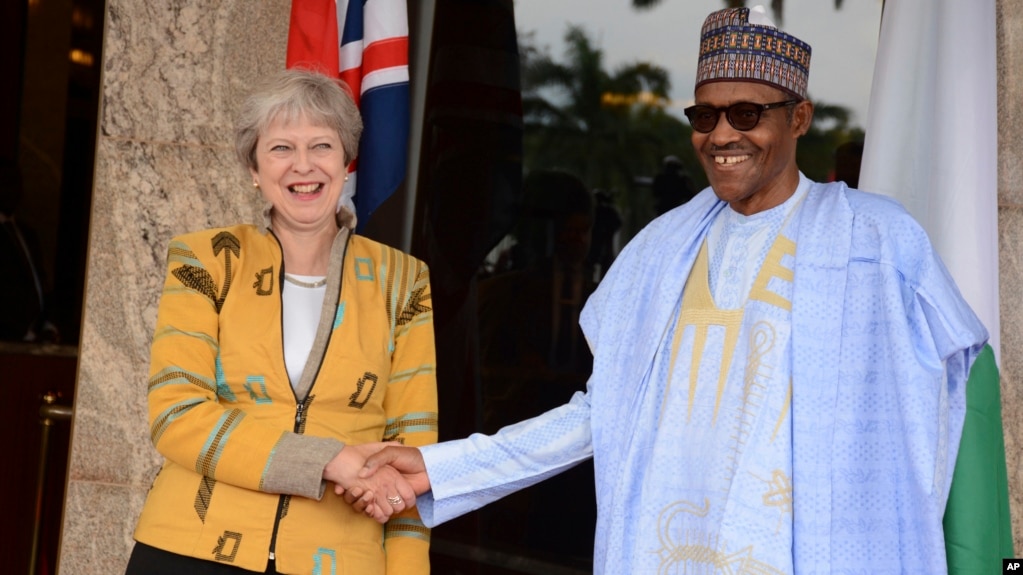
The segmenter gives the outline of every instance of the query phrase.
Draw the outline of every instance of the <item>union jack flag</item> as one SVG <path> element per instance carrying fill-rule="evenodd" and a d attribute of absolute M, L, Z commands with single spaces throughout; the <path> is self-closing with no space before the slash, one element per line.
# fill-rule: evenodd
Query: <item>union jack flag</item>
<path fill-rule="evenodd" d="M 364 128 L 357 165 L 353 163 L 343 199 L 349 205 L 353 195 L 359 230 L 363 228 L 371 215 L 395 190 L 405 178 L 409 121 L 408 22 L 406 0 L 292 0 L 286 67 L 311 67 L 339 77 L 348 84 L 362 113 Z"/>

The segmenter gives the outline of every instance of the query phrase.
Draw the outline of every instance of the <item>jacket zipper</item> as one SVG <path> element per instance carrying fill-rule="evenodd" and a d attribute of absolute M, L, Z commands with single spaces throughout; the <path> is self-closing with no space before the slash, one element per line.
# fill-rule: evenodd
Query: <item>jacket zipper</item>
<path fill-rule="evenodd" d="M 276 540 L 285 505 L 287 495 L 280 495 L 276 512 L 269 549 L 268 557 L 270 561 L 275 561 Z M 280 249 L 281 247 L 281 256 L 279 264 L 278 296 L 280 300 L 280 308 L 282 311 L 280 320 L 281 322 L 280 326 L 283 342 L 283 297 L 285 270 L 284 268 L 283 251 L 280 241 L 272 230 L 268 230 L 271 236 L 276 240 Z M 293 430 L 296 434 L 299 430 L 302 411 L 305 403 L 299 401 L 297 395 L 294 395 L 297 404 L 296 413 L 296 421 Z M 284 360 L 284 350 L 282 345 L 281 352 L 282 362 L 286 363 Z"/>
<path fill-rule="evenodd" d="M 285 499 L 289 496 L 286 495 L 280 495 L 270 544 L 269 555 L 269 560 L 275 561 L 275 548 L 278 531 L 284 508 Z M 298 403 L 296 410 L 295 422 L 293 428 L 294 433 L 299 433 L 301 428 L 301 424 L 306 403 L 304 401 Z"/>
<path fill-rule="evenodd" d="M 293 432 L 301 435 L 302 422 L 308 399 L 311 395 L 312 389 L 315 385 L 324 357 L 320 357 L 317 373 L 304 399 L 300 402 L 292 387 L 294 397 L 297 405 Z M 275 561 L 276 540 L 286 500 L 289 495 L 280 495 L 270 542 L 268 557 L 270 561 Z M 283 248 L 280 263 L 279 287 L 278 292 L 281 303 L 280 309 L 283 310 L 284 269 Z M 348 243 L 351 238 L 350 234 L 345 243 L 341 257 L 343 263 L 346 258 Z M 277 242 L 280 248 L 280 242 L 272 230 L 268 231 Z M 283 335 L 283 312 L 281 318 L 281 332 Z M 328 337 L 326 348 L 330 346 L 330 338 Z M 336 298 L 340 299 L 341 287 Z M 337 302 L 335 302 L 335 314 L 336 312 Z M 283 362 L 283 346 L 281 350 Z"/>

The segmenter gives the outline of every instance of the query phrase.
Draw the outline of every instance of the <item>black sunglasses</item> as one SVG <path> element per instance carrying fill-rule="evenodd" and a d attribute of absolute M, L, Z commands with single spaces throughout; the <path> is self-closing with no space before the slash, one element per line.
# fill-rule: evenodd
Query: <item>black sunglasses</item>
<path fill-rule="evenodd" d="M 801 101 L 793 99 L 775 103 L 761 104 L 746 102 L 740 102 L 724 107 L 716 107 L 705 105 L 696 105 L 688 107 L 683 110 L 693 129 L 701 133 L 709 133 L 714 130 L 719 120 L 721 113 L 724 112 L 729 124 L 735 129 L 741 131 L 747 131 L 756 127 L 763 112 L 769 110 L 797 104 Z"/>

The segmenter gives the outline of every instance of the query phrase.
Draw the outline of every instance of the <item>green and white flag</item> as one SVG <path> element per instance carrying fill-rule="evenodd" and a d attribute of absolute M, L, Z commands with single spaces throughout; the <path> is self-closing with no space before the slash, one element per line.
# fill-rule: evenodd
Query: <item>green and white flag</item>
<path fill-rule="evenodd" d="M 950 574 L 999 573 L 1002 558 L 1013 556 L 998 378 L 999 334 L 997 185 L 997 85 L 995 0 L 889 0 L 884 6 L 869 107 L 859 188 L 897 198 L 923 226 L 964 296 L 990 332 L 989 346 L 974 363 L 967 388 L 967 416 L 945 519 L 946 548 Z"/>

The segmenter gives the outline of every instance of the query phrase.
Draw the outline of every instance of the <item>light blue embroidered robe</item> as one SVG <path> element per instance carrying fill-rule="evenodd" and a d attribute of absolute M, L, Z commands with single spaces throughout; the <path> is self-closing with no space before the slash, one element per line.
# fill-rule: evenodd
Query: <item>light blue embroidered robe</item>
<path fill-rule="evenodd" d="M 797 216 L 798 225 L 792 312 L 793 562 L 796 574 L 841 573 L 946 573 L 941 522 L 965 414 L 965 386 L 970 366 L 987 338 L 986 331 L 963 300 L 919 225 L 894 201 L 834 184 L 813 184 Z M 638 483 L 628 464 L 656 432 L 656 423 L 636 417 L 645 397 L 664 385 L 651 377 L 653 360 L 674 320 L 681 290 L 713 217 L 725 206 L 708 188 L 691 201 L 652 222 L 624 249 L 584 309 L 581 322 L 594 355 L 594 370 L 585 393 L 576 394 L 568 404 L 488 436 L 482 435 L 422 448 L 433 490 L 418 501 L 426 525 L 436 525 L 559 472 L 590 456 L 594 457 L 598 505 L 593 572 L 607 575 L 653 573 L 635 527 L 657 519 L 639 515 L 634 505 Z"/>

